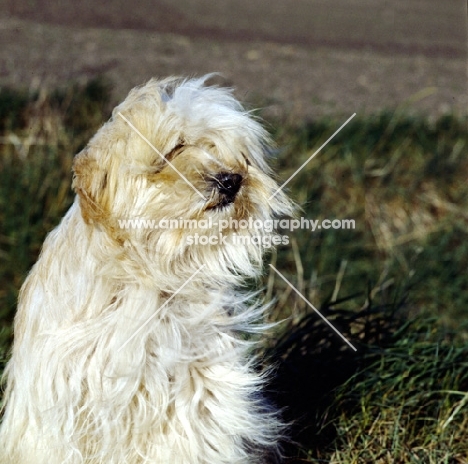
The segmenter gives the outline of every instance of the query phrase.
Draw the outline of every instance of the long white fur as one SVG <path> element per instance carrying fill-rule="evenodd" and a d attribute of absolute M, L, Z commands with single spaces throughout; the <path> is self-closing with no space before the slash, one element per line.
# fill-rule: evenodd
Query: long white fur
<path fill-rule="evenodd" d="M 262 376 L 255 371 L 244 332 L 259 330 L 257 323 L 263 311 L 238 292 L 245 277 L 258 277 L 262 271 L 263 245 L 187 246 L 187 233 L 212 234 L 214 230 L 185 231 L 173 230 L 118 229 L 118 219 L 145 218 L 160 219 L 249 218 L 264 220 L 293 211 L 290 202 L 281 192 L 268 202 L 276 187 L 263 156 L 268 139 L 260 124 L 248 115 L 227 89 L 204 86 L 204 79 L 188 80 L 169 79 L 164 81 L 154 80 L 130 93 L 75 161 L 74 187 L 78 196 L 59 226 L 47 236 L 42 253 L 20 292 L 12 357 L 6 370 L 6 407 L 0 433 L 0 464 L 238 464 L 263 462 L 263 450 L 276 447 L 281 425 L 274 412 L 269 411 L 261 398 Z M 218 197 L 208 179 L 222 171 L 241 172 L 245 179 L 234 203 L 224 208 L 212 207 Z M 164 156 L 180 144 L 182 149 L 171 162 L 206 196 L 204 201 L 118 114 L 124 115 Z M 247 235 L 269 235 L 262 231 L 239 230 L 228 232 Z M 198 270 L 199 274 L 186 285 L 187 280 Z"/>

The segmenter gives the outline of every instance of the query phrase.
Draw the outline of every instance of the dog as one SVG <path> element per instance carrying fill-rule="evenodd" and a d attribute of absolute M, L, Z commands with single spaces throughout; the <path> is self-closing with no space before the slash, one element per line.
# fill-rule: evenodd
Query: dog
<path fill-rule="evenodd" d="M 264 379 L 251 355 L 252 339 L 245 335 L 264 331 L 264 307 L 242 289 L 246 281 L 261 276 L 263 257 L 276 233 L 263 228 L 239 226 L 292 214 L 294 206 L 275 181 L 267 161 L 270 139 L 260 122 L 242 107 L 229 89 L 206 84 L 205 78 L 152 80 L 131 92 L 73 161 L 73 187 L 77 197 L 58 227 L 47 236 L 40 256 L 21 289 L 14 325 L 15 341 L 5 373 L 6 384 L 4 416 L 0 432 L 0 463 L 5 464 L 230 464 L 263 463 L 276 449 L 283 427 L 276 411 L 260 395 Z M 161 227 L 161 223 L 183 225 L 189 220 L 190 227 Z M 141 221 L 157 221 L 154 227 L 139 227 Z M 218 223 L 225 224 L 220 237 Z"/>

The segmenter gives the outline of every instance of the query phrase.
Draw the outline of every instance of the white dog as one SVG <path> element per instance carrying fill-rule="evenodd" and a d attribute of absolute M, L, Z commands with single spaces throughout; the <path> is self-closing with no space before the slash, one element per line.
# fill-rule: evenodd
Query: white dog
<path fill-rule="evenodd" d="M 259 123 L 245 112 L 228 90 L 203 85 L 205 80 L 166 79 L 134 89 L 79 155 L 75 156 L 73 185 L 78 197 L 58 227 L 47 237 L 40 257 L 21 290 L 15 325 L 13 354 L 6 371 L 6 406 L 0 434 L 0 463 L 5 464 L 161 464 L 224 464 L 264 462 L 265 449 L 275 448 L 281 425 L 275 413 L 266 407 L 260 395 L 262 380 L 248 356 L 250 343 L 243 333 L 259 330 L 263 308 L 251 304 L 238 290 L 244 279 L 261 275 L 263 253 L 273 238 L 264 228 L 243 228 L 238 221 L 264 221 L 292 212 L 292 205 L 278 188 L 264 159 L 268 138 Z M 141 227 L 141 220 L 156 221 L 151 227 Z M 220 236 L 219 223 L 225 225 Z M 190 228 L 182 226 L 189 219 Z"/>

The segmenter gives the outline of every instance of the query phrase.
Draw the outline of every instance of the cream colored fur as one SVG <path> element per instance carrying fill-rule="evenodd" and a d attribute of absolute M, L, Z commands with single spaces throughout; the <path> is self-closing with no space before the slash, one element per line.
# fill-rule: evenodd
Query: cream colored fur
<path fill-rule="evenodd" d="M 171 79 L 151 82 L 133 90 L 81 153 L 75 156 L 73 185 L 78 197 L 58 227 L 47 237 L 40 257 L 20 292 L 12 357 L 6 371 L 6 407 L 0 433 L 0 464 L 238 464 L 264 462 L 264 450 L 275 447 L 281 427 L 275 413 L 266 408 L 260 393 L 263 379 L 254 369 L 244 332 L 261 330 L 262 309 L 238 291 L 245 278 L 260 276 L 265 247 L 253 244 L 187 245 L 188 234 L 217 235 L 217 229 L 122 229 L 118 219 L 255 219 L 266 220 L 292 211 L 291 202 L 281 193 L 267 201 L 277 187 L 264 158 L 268 137 L 258 122 L 244 111 L 228 90 L 204 86 L 204 79 L 192 80 Z M 217 175 L 224 172 L 242 175 L 242 185 L 231 202 L 223 203 L 223 193 L 217 186 Z M 224 230 L 225 235 L 268 236 L 264 230 Z M 134 125 L 169 162 L 171 166 L 129 126 L 119 113 Z M 203 195 L 204 199 L 174 171 L 173 166 Z"/>

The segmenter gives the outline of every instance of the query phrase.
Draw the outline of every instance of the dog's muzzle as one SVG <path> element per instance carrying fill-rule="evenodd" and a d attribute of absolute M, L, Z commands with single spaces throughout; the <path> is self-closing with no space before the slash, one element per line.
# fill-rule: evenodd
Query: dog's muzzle
<path fill-rule="evenodd" d="M 241 187 L 243 179 L 243 177 L 239 174 L 224 172 L 215 175 L 216 187 L 219 193 L 219 201 L 216 207 L 223 207 L 229 204 L 234 202 L 235 198 Z"/>

